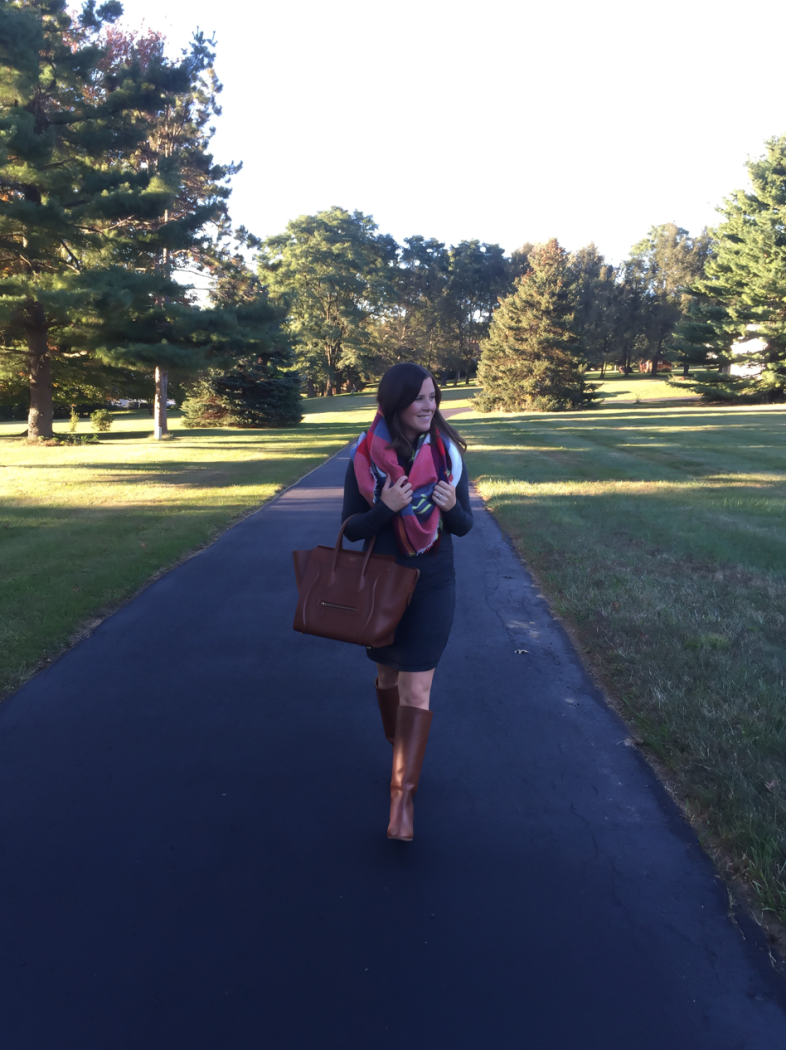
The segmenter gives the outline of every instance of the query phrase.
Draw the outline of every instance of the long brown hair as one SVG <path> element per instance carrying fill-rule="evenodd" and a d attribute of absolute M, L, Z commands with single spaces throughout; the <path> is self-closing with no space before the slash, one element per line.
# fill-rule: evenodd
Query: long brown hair
<path fill-rule="evenodd" d="M 441 398 L 441 391 L 435 378 L 428 370 L 413 362 L 401 362 L 389 368 L 380 381 L 377 394 L 377 400 L 391 436 L 390 448 L 405 458 L 412 458 L 414 451 L 413 445 L 404 433 L 399 420 L 399 413 L 414 402 L 419 393 L 424 381 L 429 378 L 433 381 L 437 408 L 432 418 L 430 432 L 433 440 L 438 431 L 457 445 L 462 452 L 466 452 L 467 444 L 454 428 L 444 419 L 439 409 Z"/>

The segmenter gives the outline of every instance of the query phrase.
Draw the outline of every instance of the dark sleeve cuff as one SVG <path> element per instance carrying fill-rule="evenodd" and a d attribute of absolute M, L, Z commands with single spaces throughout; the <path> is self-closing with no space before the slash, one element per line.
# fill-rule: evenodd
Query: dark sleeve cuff
<path fill-rule="evenodd" d="M 457 501 L 451 510 L 443 513 L 443 523 L 448 532 L 459 537 L 466 535 L 473 527 L 473 518 L 469 494 L 468 476 L 465 468 L 456 489 Z"/>
<path fill-rule="evenodd" d="M 472 515 L 467 513 L 458 502 L 450 511 L 443 512 L 443 518 L 444 524 L 449 532 L 459 537 L 464 535 L 470 531 L 472 527 L 473 521 Z"/>

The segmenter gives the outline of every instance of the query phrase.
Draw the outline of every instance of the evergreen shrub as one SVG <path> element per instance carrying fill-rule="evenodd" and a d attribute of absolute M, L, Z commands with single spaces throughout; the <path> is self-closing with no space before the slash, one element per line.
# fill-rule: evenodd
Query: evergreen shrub
<path fill-rule="evenodd" d="M 263 363 L 242 361 L 227 372 L 217 368 L 209 369 L 188 386 L 188 396 L 181 405 L 183 426 L 193 428 L 232 427 L 239 428 L 269 428 L 294 426 L 302 420 L 299 376 L 295 374 L 269 371 Z"/>
<path fill-rule="evenodd" d="M 108 432 L 112 425 L 113 419 L 111 413 L 105 409 L 98 409 L 91 414 L 90 418 L 93 429 L 98 432 Z"/>

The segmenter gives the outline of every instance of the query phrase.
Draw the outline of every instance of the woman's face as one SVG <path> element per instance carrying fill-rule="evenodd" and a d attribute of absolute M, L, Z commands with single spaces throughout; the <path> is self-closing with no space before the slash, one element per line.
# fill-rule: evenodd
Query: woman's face
<path fill-rule="evenodd" d="M 424 380 L 418 395 L 411 404 L 399 412 L 399 420 L 403 430 L 409 440 L 413 440 L 430 430 L 432 419 L 437 407 L 434 384 L 432 379 L 429 377 Z"/>

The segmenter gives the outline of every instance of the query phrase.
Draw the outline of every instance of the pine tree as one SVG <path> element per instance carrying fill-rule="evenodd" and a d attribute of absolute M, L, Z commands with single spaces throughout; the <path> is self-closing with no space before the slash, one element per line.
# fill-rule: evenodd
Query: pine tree
<path fill-rule="evenodd" d="M 292 427 L 301 421 L 302 415 L 299 376 L 292 374 L 271 374 L 268 360 L 261 357 L 240 359 L 228 371 L 212 367 L 187 386 L 188 395 L 182 404 L 183 426 L 197 428 L 230 427 L 245 428 Z"/>
<path fill-rule="evenodd" d="M 594 396 L 584 377 L 585 365 L 580 358 L 574 318 L 574 304 L 567 257 L 556 238 L 532 250 L 529 257 L 530 270 L 516 281 L 514 291 L 502 301 L 493 316 L 488 337 L 483 343 L 478 379 L 484 389 L 475 402 L 481 411 L 553 411 L 586 407 Z"/>
<path fill-rule="evenodd" d="M 211 268 L 215 281 L 210 297 L 217 307 L 234 310 L 244 342 L 242 356 L 229 366 L 209 368 L 186 386 L 188 396 L 181 406 L 184 424 L 189 427 L 292 427 L 302 420 L 300 385 L 300 377 L 295 371 L 292 349 L 282 330 L 283 310 L 272 305 L 261 282 L 247 267 L 241 253 L 214 258 Z M 238 243 L 245 248 L 259 246 L 257 241 L 239 230 Z M 235 336 L 232 346 L 237 353 L 238 342 Z"/>
<path fill-rule="evenodd" d="M 696 289 L 704 304 L 703 321 L 709 328 L 706 344 L 711 353 L 719 348 L 727 361 L 732 359 L 748 365 L 748 375 L 719 375 L 694 387 L 701 392 L 717 397 L 780 401 L 786 398 L 786 187 L 786 139 L 785 135 L 768 140 L 764 157 L 747 163 L 752 188 L 734 192 L 719 209 L 724 219 L 714 232 L 713 254 L 707 262 L 705 278 L 697 282 Z M 731 348 L 734 342 L 750 343 L 748 353 L 732 355 Z"/>
<path fill-rule="evenodd" d="M 591 368 L 599 368 L 603 371 L 610 358 L 618 353 L 618 336 L 620 324 L 621 290 L 614 267 L 607 263 L 593 242 L 570 255 L 568 265 L 575 308 L 575 329 L 582 354 Z"/>
<path fill-rule="evenodd" d="M 113 227 L 100 258 L 106 272 L 95 277 L 104 281 L 102 336 L 111 335 L 111 342 L 93 348 L 103 360 L 152 373 L 155 381 L 154 415 L 156 437 L 167 434 L 167 397 L 170 370 L 176 380 L 204 368 L 219 354 L 237 357 L 248 352 L 247 340 L 256 345 L 258 334 L 245 332 L 230 303 L 214 301 L 212 311 L 199 308 L 188 287 L 175 278 L 183 268 L 210 269 L 217 258 L 225 257 L 231 231 L 227 202 L 231 191 L 228 182 L 239 168 L 238 164 L 216 165 L 208 149 L 214 130 L 210 121 L 221 112 L 216 100 L 222 89 L 215 74 L 213 44 L 197 31 L 179 68 L 185 79 L 154 112 L 139 111 L 138 118 L 146 127 L 145 139 L 131 161 L 135 178 L 145 177 L 155 194 L 145 207 L 137 207 Z M 111 31 L 107 34 L 106 68 L 124 70 L 129 62 L 146 73 L 165 61 L 161 35 L 135 37 Z"/>
<path fill-rule="evenodd" d="M 732 344 L 735 338 L 730 328 L 728 314 L 720 302 L 707 296 L 696 294 L 691 294 L 675 329 L 664 344 L 668 357 L 681 364 L 683 377 L 688 377 L 691 367 L 710 368 L 715 367 L 721 380 L 725 380 L 720 371 L 732 361 Z M 709 382 L 708 390 L 715 385 L 714 378 L 688 384 L 690 389 L 705 388 Z"/>
<path fill-rule="evenodd" d="M 3 370 L 18 379 L 20 370 L 29 375 L 30 405 L 28 435 L 51 437 L 53 368 L 73 384 L 76 370 L 89 356 L 83 346 L 82 319 L 88 328 L 96 322 L 91 303 L 93 288 L 89 260 L 100 252 L 105 229 L 123 220 L 133 209 L 157 207 L 162 189 L 146 172 L 134 176 L 127 161 L 144 139 L 146 128 L 138 113 L 159 113 L 169 92 L 188 83 L 183 71 L 159 61 L 151 64 L 143 76 L 139 65 L 126 68 L 121 75 L 101 69 L 104 52 L 97 39 L 102 27 L 123 12 L 120 4 L 112 0 L 96 8 L 95 0 L 88 0 L 76 20 L 66 13 L 66 0 L 6 0 L 0 6 L 0 324 Z"/>
<path fill-rule="evenodd" d="M 90 0 L 76 23 L 64 12 L 64 0 L 8 0 L 0 6 L 0 38 L 6 69 L 0 100 L 0 133 L 4 133 L 5 155 L 0 157 L 0 315 L 6 371 L 17 374 L 26 358 L 30 376 L 31 408 L 28 433 L 31 437 L 52 435 L 53 384 L 61 393 L 132 385 L 128 377 L 156 376 L 156 436 L 165 435 L 168 370 L 181 377 L 210 365 L 212 358 L 244 355 L 259 339 L 239 322 L 236 310 L 224 304 L 205 311 L 176 276 L 185 265 L 204 266 L 230 234 L 226 203 L 234 165 L 215 165 L 208 150 L 220 87 L 214 75 L 212 45 L 198 32 L 180 64 L 167 61 L 159 34 L 134 39 L 112 30 L 101 36 L 105 21 L 118 13 L 121 5 L 110 2 L 97 10 Z"/>

